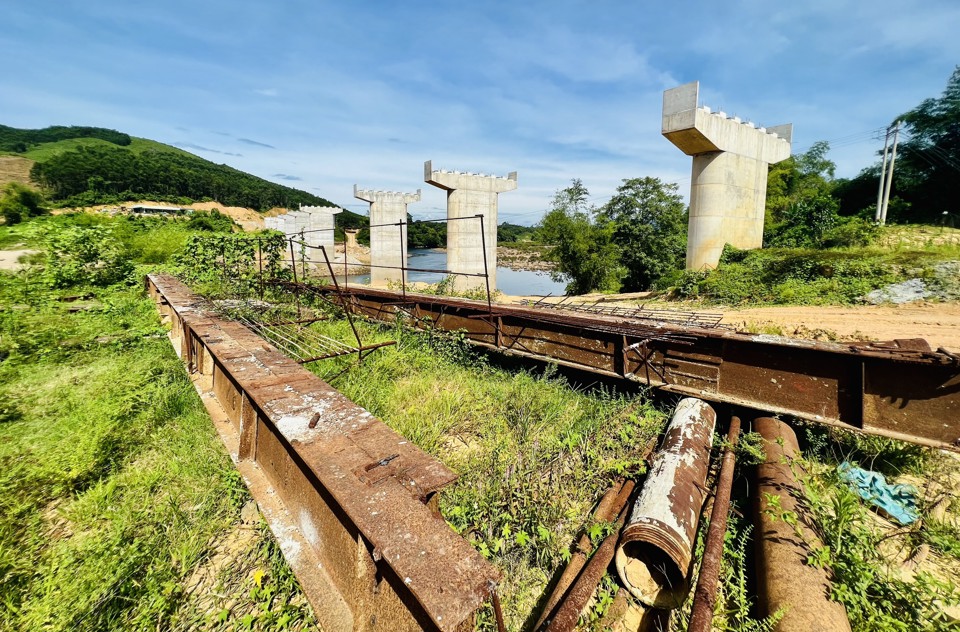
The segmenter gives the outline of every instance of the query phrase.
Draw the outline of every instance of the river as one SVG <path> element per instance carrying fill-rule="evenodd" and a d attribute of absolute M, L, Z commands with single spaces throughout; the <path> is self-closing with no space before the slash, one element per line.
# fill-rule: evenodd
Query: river
<path fill-rule="evenodd" d="M 497 290 L 508 295 L 539 296 L 564 294 L 565 283 L 553 281 L 547 272 L 516 270 L 503 267 L 497 267 Z M 411 268 L 436 269 L 446 269 L 446 252 L 442 249 L 410 249 L 408 253 L 407 266 Z M 436 283 L 444 279 L 446 275 L 440 273 L 407 271 L 406 277 L 408 282 Z M 348 276 L 349 283 L 365 284 L 370 282 L 370 274 Z"/>

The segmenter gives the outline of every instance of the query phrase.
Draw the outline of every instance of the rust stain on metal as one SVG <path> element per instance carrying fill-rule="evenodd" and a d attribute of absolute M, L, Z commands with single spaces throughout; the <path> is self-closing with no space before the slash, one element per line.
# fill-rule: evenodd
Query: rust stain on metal
<path fill-rule="evenodd" d="M 570 632 L 575 629 L 584 609 L 600 583 L 614 557 L 621 528 L 628 511 L 628 507 L 624 506 L 618 516 L 615 530 L 605 538 L 597 548 L 586 565 L 557 608 L 555 613 L 544 629 L 544 632 Z"/>
<path fill-rule="evenodd" d="M 708 533 L 706 539 L 687 632 L 711 632 L 724 541 L 730 504 L 730 500 L 736 462 L 735 450 L 740 430 L 740 419 L 735 416 L 731 418 L 726 444 L 718 477 Z"/>
<path fill-rule="evenodd" d="M 689 589 L 689 573 L 695 535 L 706 492 L 705 487 L 716 415 L 713 409 L 701 400 L 686 398 L 679 402 L 636 502 L 624 528 L 616 552 L 617 571 L 626 588 L 643 603 L 658 608 L 676 608 L 682 603 Z"/>
<path fill-rule="evenodd" d="M 802 504 L 803 490 L 793 471 L 800 466 L 795 460 L 799 450 L 795 433 L 788 425 L 776 419 L 763 417 L 754 420 L 752 428 L 763 437 L 764 461 L 757 466 L 753 516 L 756 527 L 756 556 L 758 603 L 762 616 L 769 616 L 781 610 L 785 613 L 776 628 L 785 632 L 797 632 L 815 629 L 827 632 L 850 632 L 850 625 L 843 605 L 830 599 L 831 587 L 827 569 L 812 566 L 806 562 L 813 550 L 822 544 Z M 782 512 L 790 512 L 797 517 L 796 525 L 789 524 L 780 518 Z M 771 507 L 770 497 L 778 497 L 777 507 Z"/>
<path fill-rule="evenodd" d="M 800 340 L 778 336 L 740 333 L 720 328 L 699 326 L 695 320 L 684 324 L 603 314 L 577 313 L 554 309 L 497 305 L 465 299 L 398 293 L 376 288 L 341 288 L 354 311 L 385 322 L 406 316 L 414 326 L 464 331 L 468 341 L 480 347 L 649 385 L 672 393 L 794 416 L 818 423 L 890 437 L 939 448 L 957 450 L 960 439 L 960 356 L 942 349 L 933 352 L 924 341 L 903 340 L 880 343 L 836 343 Z M 320 286 L 310 291 L 327 292 Z M 907 369 L 911 379 L 902 379 Z"/>
<path fill-rule="evenodd" d="M 287 559 L 322 619 L 326 610 L 345 603 L 353 615 L 338 614 L 325 621 L 325 629 L 386 630 L 458 630 L 469 625 L 476 610 L 488 597 L 487 583 L 499 579 L 498 572 L 426 505 L 431 495 L 456 478 L 454 473 L 238 322 L 226 321 L 213 314 L 212 307 L 170 275 L 149 275 L 146 287 L 171 325 L 171 339 L 177 352 L 196 368 L 195 382 L 205 402 L 217 401 L 224 420 L 216 426 L 269 522 Z"/>

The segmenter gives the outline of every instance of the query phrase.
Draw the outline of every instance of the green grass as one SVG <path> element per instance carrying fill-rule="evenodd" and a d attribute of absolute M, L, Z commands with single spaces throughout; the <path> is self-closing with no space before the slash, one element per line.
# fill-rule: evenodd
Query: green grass
<path fill-rule="evenodd" d="M 913 244 L 882 247 L 843 248 L 823 250 L 771 248 L 748 251 L 737 251 L 722 261 L 716 269 L 706 272 L 688 272 L 671 281 L 679 298 L 695 298 L 708 305 L 784 304 L 799 305 L 848 305 L 862 302 L 862 297 L 871 291 L 910 278 L 931 278 L 934 264 L 960 259 L 960 243 L 931 243 L 924 245 Z"/>
<path fill-rule="evenodd" d="M 51 290 L 31 272 L 0 275 L 0 630 L 302 629 L 312 625 L 312 615 L 275 544 L 262 525 L 240 525 L 240 509 L 249 497 L 158 322 L 154 307 L 137 288 L 139 273 L 129 285 Z M 553 370 L 508 369 L 471 351 L 457 337 L 360 322 L 365 344 L 394 339 L 399 344 L 373 352 L 360 366 L 352 356 L 310 365 L 320 376 L 461 475 L 439 498 L 446 521 L 503 571 L 502 595 L 510 629 L 520 630 L 580 531 L 589 527 L 590 507 L 615 477 L 643 472 L 642 449 L 661 431 L 666 415 L 643 398 L 575 388 Z M 901 580 L 881 553 L 885 534 L 875 531 L 866 509 L 853 503 L 829 472 L 829 464 L 846 457 L 889 474 L 933 471 L 938 457 L 894 442 L 817 432 L 807 438 L 812 465 L 811 502 L 831 549 L 814 560 L 835 569 L 838 596 L 850 609 L 855 629 L 932 629 L 943 620 L 936 601 L 952 590 L 935 579 Z M 146 221 L 80 215 L 42 218 L 0 231 L 0 242 L 40 243 L 40 231 L 87 225 L 110 225 L 138 264 L 167 260 L 189 232 L 175 220 Z M 764 623 L 751 620 L 745 527 L 733 521 L 724 558 L 725 587 L 717 616 L 722 629 L 759 630 Z M 904 537 L 929 544 L 935 556 L 958 558 L 957 529 L 944 523 Z M 342 319 L 312 325 L 326 334 L 350 343 L 350 329 Z M 61 296 L 86 294 L 89 309 L 71 313 Z M 492 613 L 483 611 L 477 628 L 493 629 Z M 604 595 L 611 598 L 616 586 L 608 578 Z"/>
<path fill-rule="evenodd" d="M 588 526 L 590 508 L 617 475 L 637 475 L 646 469 L 640 455 L 650 440 L 658 435 L 666 417 L 642 397 L 624 397 L 598 391 L 576 390 L 551 370 L 531 372 L 509 370 L 494 366 L 450 336 L 359 323 L 364 343 L 395 339 L 399 344 L 377 351 L 357 366 L 353 357 L 310 365 L 322 378 L 458 473 L 461 478 L 440 493 L 440 506 L 446 521 L 503 571 L 502 597 L 509 629 L 519 630 L 582 529 Z M 326 334 L 347 341 L 351 335 L 344 321 L 326 321 L 312 326 Z M 485 613 L 479 628 L 490 628 L 489 613 Z"/>
<path fill-rule="evenodd" d="M 240 526 L 240 509 L 250 498 L 215 432 L 209 418 L 161 326 L 153 303 L 144 296 L 138 282 L 102 288 L 78 286 L 53 291 L 38 273 L 29 270 L 18 274 L 0 273 L 0 630 L 151 630 L 164 629 L 259 630 L 302 629 L 314 619 L 272 538 L 262 525 Z M 34 220 L 22 226 L 0 229 L 0 240 L 37 244 L 40 226 L 52 230 L 108 218 L 60 216 Z M 183 228 L 172 223 L 128 232 L 131 245 L 146 234 L 160 235 Z M 253 532 L 231 550 L 222 549 L 242 531 Z M 131 249 L 140 263 L 153 256 L 148 248 Z M 83 305 L 60 298 L 81 295 Z"/>

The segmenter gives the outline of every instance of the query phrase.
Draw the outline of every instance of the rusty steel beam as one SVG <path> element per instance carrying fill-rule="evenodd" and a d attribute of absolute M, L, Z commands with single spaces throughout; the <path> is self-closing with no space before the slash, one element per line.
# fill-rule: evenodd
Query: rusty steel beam
<path fill-rule="evenodd" d="M 165 322 L 171 324 L 170 341 L 183 359 L 225 445 L 262 512 L 323 627 L 329 631 L 432 630 L 447 632 L 472 629 L 475 611 L 490 597 L 489 586 L 500 579 L 497 570 L 447 525 L 435 509 L 434 493 L 457 478 L 455 474 L 240 323 L 219 318 L 212 306 L 169 275 L 149 275 L 145 283 Z"/>
<path fill-rule="evenodd" d="M 388 322 L 406 313 L 416 326 L 464 332 L 468 342 L 484 348 L 648 385 L 669 392 L 776 414 L 784 414 L 827 425 L 870 433 L 938 448 L 960 450 L 960 358 L 957 354 L 931 350 L 925 341 L 904 340 L 887 343 L 828 343 L 643 320 L 504 305 L 489 306 L 483 301 L 393 292 L 365 287 L 340 288 L 343 300 L 324 286 L 305 286 L 307 290 L 327 295 L 332 300 L 342 300 L 350 311 Z"/>
<path fill-rule="evenodd" d="M 698 522 L 707 491 L 705 485 L 708 472 L 716 414 L 708 404 L 695 398 L 685 398 L 678 403 L 664 436 L 660 449 L 655 455 L 649 472 L 620 537 L 616 553 L 616 568 L 625 588 L 644 604 L 661 609 L 675 609 L 682 604 L 689 590 L 689 576 Z"/>

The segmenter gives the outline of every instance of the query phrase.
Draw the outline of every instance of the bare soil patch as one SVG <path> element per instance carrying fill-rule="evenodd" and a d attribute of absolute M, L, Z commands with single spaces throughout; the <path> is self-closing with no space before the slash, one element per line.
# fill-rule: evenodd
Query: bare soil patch
<path fill-rule="evenodd" d="M 24 249 L 18 250 L 0 250 L 0 270 L 9 270 L 14 271 L 22 269 L 25 265 L 19 262 L 19 258 L 29 255 L 35 254 L 39 252 L 38 250 Z"/>
<path fill-rule="evenodd" d="M 190 207 L 196 210 L 210 211 L 215 209 L 228 216 L 235 221 L 246 231 L 251 231 L 262 230 L 264 227 L 264 216 L 258 212 L 250 208 L 225 206 L 217 202 L 202 202 L 191 204 Z"/>
<path fill-rule="evenodd" d="M 15 182 L 30 186 L 34 186 L 30 179 L 30 170 L 35 162 L 25 157 L 4 155 L 0 157 L 0 187 L 10 182 Z"/>
<path fill-rule="evenodd" d="M 845 340 L 889 340 L 901 338 L 925 338 L 933 348 L 942 347 L 952 350 L 960 350 L 960 303 L 917 302 L 912 304 L 846 307 L 828 306 L 797 306 L 771 307 L 725 310 L 722 322 L 748 331 L 779 330 L 784 335 L 802 338 Z"/>

